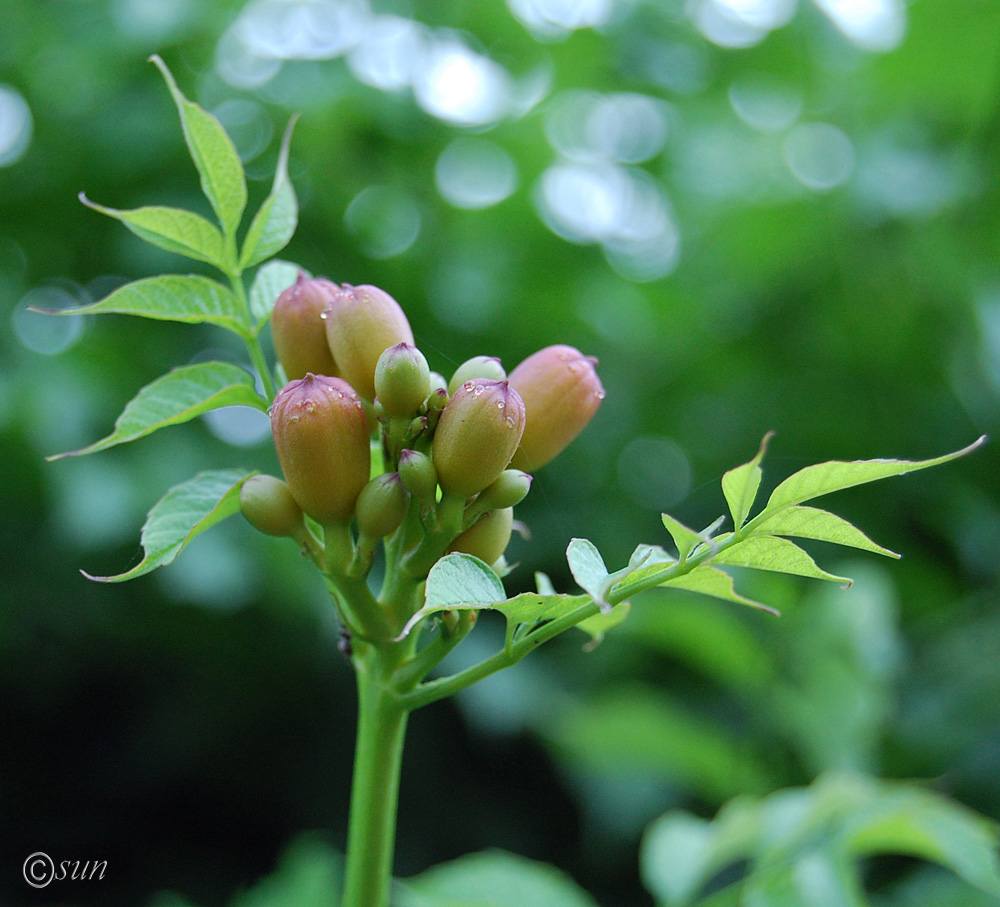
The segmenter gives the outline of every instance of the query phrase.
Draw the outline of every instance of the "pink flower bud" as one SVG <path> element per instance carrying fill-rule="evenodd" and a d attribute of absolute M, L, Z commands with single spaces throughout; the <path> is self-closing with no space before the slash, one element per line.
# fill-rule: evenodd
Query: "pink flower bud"
<path fill-rule="evenodd" d="M 342 376 L 361 396 L 370 401 L 375 397 L 374 377 L 379 358 L 386 349 L 400 343 L 414 344 L 413 335 L 405 315 L 399 305 L 390 295 L 375 287 L 366 285 L 354 286 L 343 284 L 337 291 L 324 314 L 328 344 Z"/>
<path fill-rule="evenodd" d="M 561 452 L 587 425 L 606 394 L 595 371 L 596 359 L 585 356 L 573 347 L 562 345 L 548 346 L 528 357 L 513 370 L 508 379 L 511 386 L 523 399 L 527 416 L 525 429 L 519 446 L 511 464 L 518 469 L 533 470 L 546 464 Z"/>
<path fill-rule="evenodd" d="M 336 285 L 322 278 L 311 279 L 301 270 L 296 282 L 281 293 L 275 303 L 271 323 L 275 352 L 289 380 L 302 378 L 308 372 L 330 376 L 339 376 L 338 371 L 329 347 L 322 314 L 340 290 Z"/>
<path fill-rule="evenodd" d="M 477 379 L 465 383 L 454 392 L 442 412 L 433 439 L 433 460 L 443 492 L 470 497 L 494 482 L 506 468 L 520 441 L 525 425 L 525 407 L 519 395 L 505 382 Z"/>
<path fill-rule="evenodd" d="M 351 517 L 358 496 L 369 480 L 370 458 L 369 431 L 361 401 L 351 386 L 341 379 L 311 374 L 285 385 L 277 395 L 271 409 L 272 432 L 278 456 L 291 494 L 303 511 L 323 525 L 346 522 Z"/>

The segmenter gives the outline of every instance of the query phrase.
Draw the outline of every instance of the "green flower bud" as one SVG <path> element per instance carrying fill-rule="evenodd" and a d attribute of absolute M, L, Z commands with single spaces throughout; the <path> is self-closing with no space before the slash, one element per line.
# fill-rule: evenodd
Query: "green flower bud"
<path fill-rule="evenodd" d="M 371 456 L 368 427 L 361 401 L 351 386 L 342 379 L 308 374 L 304 378 L 287 383 L 277 395 L 271 409 L 272 432 L 279 460 L 292 496 L 304 512 L 322 524 L 343 523 L 349 520 L 359 494 L 369 480 Z"/>
<path fill-rule="evenodd" d="M 399 305 L 390 295 L 375 287 L 366 285 L 355 287 L 345 283 L 340 287 L 324 313 L 328 344 L 342 376 L 364 398 L 369 401 L 375 398 L 374 377 L 378 360 L 384 350 L 401 342 L 413 345 L 414 339 L 406 317 Z"/>
<path fill-rule="evenodd" d="M 474 511 L 479 513 L 516 506 L 528 495 L 532 480 L 532 476 L 520 470 L 514 469 L 507 469 L 490 485 L 478 495 L 473 505 Z"/>
<path fill-rule="evenodd" d="M 513 507 L 486 512 L 468 529 L 456 538 L 448 550 L 469 554 L 479 558 L 491 566 L 503 555 L 508 545 L 512 533 L 513 519 Z"/>
<path fill-rule="evenodd" d="M 423 505 L 431 504 L 435 501 L 437 485 L 437 474 L 431 458 L 420 452 L 408 449 L 404 449 L 400 454 L 398 467 L 401 480 L 407 491 L 412 495 Z"/>
<path fill-rule="evenodd" d="M 276 477 L 269 475 L 255 475 L 246 480 L 241 486 L 239 495 L 240 509 L 247 521 L 257 530 L 276 537 L 294 537 L 304 528 L 303 513 L 293 497 L 286 483 Z"/>
<path fill-rule="evenodd" d="M 336 285 L 322 278 L 311 279 L 301 270 L 296 282 L 281 293 L 274 306 L 271 322 L 275 352 L 289 380 L 302 378 L 307 372 L 338 377 L 339 373 L 328 344 L 322 314 L 340 290 Z"/>
<path fill-rule="evenodd" d="M 507 377 L 506 373 L 502 366 L 499 357 L 477 356 L 464 362 L 457 368 L 448 384 L 448 394 L 454 393 L 464 382 L 480 378 L 501 381 Z"/>
<path fill-rule="evenodd" d="M 518 468 L 531 470 L 539 468 L 549 462 L 573 440 L 589 422 L 606 393 L 595 371 L 596 359 L 585 356 L 573 347 L 557 344 L 538 351 L 518 365 L 509 376 L 510 385 L 523 399 L 527 417 L 525 431 L 511 464 Z"/>
<path fill-rule="evenodd" d="M 377 360 L 374 376 L 374 388 L 378 400 L 387 415 L 405 417 L 413 416 L 425 401 L 430 390 L 430 375 L 427 361 L 418 348 L 404 342 L 385 349 Z"/>
<path fill-rule="evenodd" d="M 435 393 L 439 389 L 443 391 L 446 401 L 448 394 L 448 383 L 442 374 L 435 371 L 430 371 L 430 390 L 431 394 Z"/>
<path fill-rule="evenodd" d="M 477 379 L 465 383 L 452 395 L 441 414 L 433 440 L 433 458 L 442 490 L 447 493 L 468 497 L 478 493 L 496 480 L 508 465 L 518 445 L 525 427 L 525 408 L 520 396 L 505 382 Z"/>
<path fill-rule="evenodd" d="M 405 518 L 409 503 L 409 494 L 402 484 L 399 473 L 385 473 L 371 480 L 364 488 L 358 497 L 355 512 L 359 532 L 363 538 L 374 540 L 390 535 L 400 526 Z"/>

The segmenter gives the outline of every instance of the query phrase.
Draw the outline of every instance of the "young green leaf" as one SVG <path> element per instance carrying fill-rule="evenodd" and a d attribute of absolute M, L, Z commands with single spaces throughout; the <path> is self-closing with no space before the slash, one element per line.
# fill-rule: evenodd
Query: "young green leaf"
<path fill-rule="evenodd" d="M 848 586 L 853 582 L 848 578 L 834 575 L 820 569 L 809 555 L 795 544 L 784 539 L 765 536 L 750 536 L 739 543 L 721 551 L 713 557 L 712 563 L 718 565 L 742 566 L 761 570 L 791 574 L 837 582 Z"/>
<path fill-rule="evenodd" d="M 945 463 L 965 455 L 981 446 L 987 440 L 985 435 L 963 449 L 935 458 L 919 461 L 880 459 L 861 461 L 831 461 L 804 468 L 780 483 L 771 495 L 764 512 L 770 512 L 800 503 L 836 491 L 885 478 L 900 475 Z"/>
<path fill-rule="evenodd" d="M 725 473 L 722 479 L 722 486 L 733 520 L 735 528 L 739 529 L 745 522 L 756 497 L 761 479 L 762 472 L 759 465 L 765 455 L 769 441 L 774 432 L 769 432 L 762 440 L 757 455 L 750 461 Z"/>
<path fill-rule="evenodd" d="M 282 142 L 271 192 L 262 204 L 252 221 L 245 238 L 240 258 L 240 270 L 244 270 L 274 255 L 286 246 L 294 234 L 297 225 L 298 211 L 296 195 L 287 173 L 287 165 L 291 136 L 297 117 L 293 117 L 288 124 Z"/>
<path fill-rule="evenodd" d="M 768 612 L 776 616 L 781 616 L 777 610 L 769 606 L 743 596 L 735 591 L 733 578 L 726 573 L 711 566 L 702 565 L 685 574 L 670 578 L 660 585 L 663 588 L 685 590 L 748 606 Z"/>
<path fill-rule="evenodd" d="M 631 602 L 623 601 L 613 607 L 611 611 L 606 613 L 598 613 L 575 624 L 575 628 L 581 630 L 592 638 L 583 648 L 587 651 L 592 651 L 602 642 L 607 632 L 623 623 L 629 615 L 631 610 Z M 585 603 L 589 599 L 580 596 L 581 603 Z"/>
<path fill-rule="evenodd" d="M 798 505 L 793 505 L 765 517 L 757 526 L 767 535 L 796 537 L 828 542 L 871 552 L 898 559 L 902 556 L 875 543 L 860 530 L 841 517 L 821 509 Z"/>
<path fill-rule="evenodd" d="M 613 573 L 609 573 L 602 557 L 596 547 L 589 540 L 576 538 L 571 540 L 566 553 L 571 573 L 576 581 L 590 596 L 605 615 L 612 611 L 612 605 L 606 598 L 614 585 L 636 571 L 651 558 L 656 550 L 653 546 L 641 546 L 626 567 Z"/>
<path fill-rule="evenodd" d="M 237 511 L 239 507 L 239 490 L 245 480 L 256 473 L 230 469 L 204 471 L 187 481 L 172 488 L 149 512 L 141 533 L 141 540 L 144 556 L 140 563 L 122 574 L 109 576 L 95 576 L 81 571 L 88 579 L 98 582 L 116 583 L 133 579 L 173 562 L 186 545 L 195 537 Z"/>
<path fill-rule="evenodd" d="M 121 287 L 97 302 L 71 309 L 33 309 L 44 313 L 56 315 L 113 314 L 125 314 L 153 319 L 191 323 L 212 323 L 230 330 L 248 340 L 253 334 L 233 294 L 225 287 L 215 281 L 196 275 L 163 275 L 133 282 Z"/>
<path fill-rule="evenodd" d="M 223 238 L 217 227 L 197 214 L 185 210 L 159 206 L 149 206 L 131 210 L 119 210 L 103 206 L 90 200 L 81 192 L 78 199 L 87 207 L 118 220 L 143 240 L 171 252 L 211 264 L 226 271 L 226 256 Z"/>
<path fill-rule="evenodd" d="M 255 319 L 256 330 L 259 332 L 271 316 L 277 298 L 283 291 L 294 284 L 300 272 L 310 275 L 298 266 L 282 260 L 274 260 L 265 264 L 257 270 L 249 294 L 249 304 L 251 312 Z"/>
<path fill-rule="evenodd" d="M 662 512 L 661 521 L 670 534 L 678 551 L 680 561 L 685 561 L 695 547 L 709 540 L 703 535 L 689 528 L 668 514 Z"/>
<path fill-rule="evenodd" d="M 188 100 L 181 92 L 168 68 L 157 54 L 149 58 L 162 73 L 178 109 L 186 142 L 200 177 L 203 192 L 215 211 L 225 234 L 230 237 L 234 236 L 247 202 L 247 190 L 243 168 L 233 143 L 217 119 L 198 105 Z"/>
<path fill-rule="evenodd" d="M 49 460 L 92 453 L 141 438 L 161 428 L 189 421 L 199 415 L 222 406 L 241 405 L 253 407 L 266 412 L 268 403 L 255 391 L 253 376 L 239 366 L 222 362 L 203 362 L 175 369 L 144 387 L 127 406 L 116 421 L 114 432 L 101 440 L 81 449 L 51 456 Z"/>

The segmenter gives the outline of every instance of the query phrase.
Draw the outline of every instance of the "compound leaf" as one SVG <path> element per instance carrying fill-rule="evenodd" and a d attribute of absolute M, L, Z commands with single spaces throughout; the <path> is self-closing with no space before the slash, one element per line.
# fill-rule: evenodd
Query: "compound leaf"
<path fill-rule="evenodd" d="M 849 578 L 833 575 L 821 569 L 806 552 L 788 540 L 767 536 L 751 536 L 738 543 L 717 553 L 712 560 L 712 564 L 748 567 L 761 570 L 791 574 L 837 582 L 848 585 L 852 582 Z"/>
<path fill-rule="evenodd" d="M 899 559 L 900 555 L 873 542 L 867 535 L 843 518 L 822 509 L 799 505 L 794 505 L 783 509 L 764 519 L 760 525 L 767 535 L 786 536 L 829 542 Z"/>

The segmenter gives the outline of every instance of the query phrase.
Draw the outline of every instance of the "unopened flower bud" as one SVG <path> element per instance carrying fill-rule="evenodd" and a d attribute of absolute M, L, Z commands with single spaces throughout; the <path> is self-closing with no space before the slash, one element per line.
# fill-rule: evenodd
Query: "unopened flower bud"
<path fill-rule="evenodd" d="M 448 393 L 454 393 L 464 382 L 480 378 L 501 381 L 507 377 L 498 357 L 476 356 L 464 362 L 457 368 L 448 384 Z"/>
<path fill-rule="evenodd" d="M 279 460 L 292 495 L 303 511 L 323 525 L 346 522 L 353 512 L 358 496 L 369 480 L 371 456 L 368 427 L 361 401 L 351 386 L 341 379 L 307 374 L 304 378 L 290 382 L 277 395 L 271 409 L 272 432 Z"/>
<path fill-rule="evenodd" d="M 385 473 L 371 480 L 361 492 L 357 500 L 355 512 L 359 532 L 362 537 L 373 540 L 390 535 L 402 524 L 407 512 L 409 501 L 409 495 L 402 483 L 398 473 Z"/>
<path fill-rule="evenodd" d="M 554 345 L 543 349 L 528 357 L 513 370 L 509 377 L 510 386 L 523 398 L 527 417 L 525 431 L 512 463 L 516 468 L 532 470 L 545 465 L 563 450 L 587 425 L 606 393 L 595 371 L 596 359 L 585 356 L 572 346 Z"/>
<path fill-rule="evenodd" d="M 374 388 L 378 400 L 387 415 L 405 417 L 414 415 L 428 396 L 430 375 L 427 361 L 419 349 L 405 342 L 401 342 L 384 350 L 377 360 L 374 376 Z"/>
<path fill-rule="evenodd" d="M 431 458 L 420 452 L 408 449 L 404 449 L 400 454 L 398 467 L 401 480 L 407 491 L 412 495 L 423 505 L 431 504 L 435 501 L 437 485 L 437 474 Z"/>
<path fill-rule="evenodd" d="M 507 469 L 490 485 L 477 496 L 473 506 L 478 513 L 516 506 L 528 495 L 532 480 L 532 476 L 518 469 Z"/>
<path fill-rule="evenodd" d="M 308 372 L 330 376 L 340 375 L 327 341 L 326 331 L 322 314 L 339 291 L 338 287 L 330 281 L 320 278 L 312 279 L 300 270 L 297 281 L 281 293 L 274 306 L 271 322 L 275 353 L 289 380 L 302 378 Z"/>
<path fill-rule="evenodd" d="M 433 445 L 433 458 L 441 488 L 447 493 L 468 497 L 479 492 L 496 480 L 508 465 L 525 428 L 525 407 L 517 392 L 508 386 L 508 382 L 477 379 L 465 383 L 452 395 L 442 413 L 436 429 Z"/>
<path fill-rule="evenodd" d="M 292 496 L 287 484 L 277 477 L 263 474 L 252 476 L 242 484 L 239 494 L 240 509 L 247 521 L 257 530 L 272 536 L 283 537 L 293 537 L 304 527 L 303 512 Z"/>
<path fill-rule="evenodd" d="M 342 376 L 364 399 L 371 400 L 375 397 L 374 377 L 377 363 L 384 350 L 401 342 L 413 345 L 414 339 L 406 317 L 399 305 L 389 294 L 373 286 L 343 284 L 324 313 L 328 344 Z"/>
<path fill-rule="evenodd" d="M 487 564 L 492 565 L 503 555 L 507 547 L 512 533 L 513 519 L 513 507 L 490 511 L 484 514 L 468 529 L 456 538 L 448 550 L 469 554 L 479 558 Z"/>
<path fill-rule="evenodd" d="M 448 393 L 448 383 L 442 374 L 435 371 L 430 371 L 430 391 L 432 395 L 434 393 L 439 389 L 443 390 L 445 395 L 445 399 L 447 399 Z"/>

